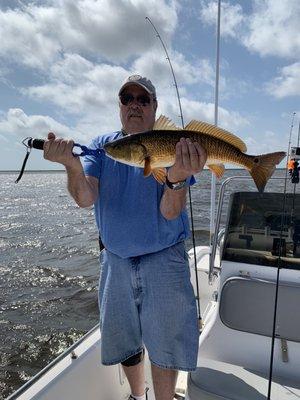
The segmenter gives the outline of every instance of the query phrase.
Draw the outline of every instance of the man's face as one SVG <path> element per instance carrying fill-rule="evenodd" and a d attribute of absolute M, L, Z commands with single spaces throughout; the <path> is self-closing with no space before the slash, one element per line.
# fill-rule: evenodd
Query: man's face
<path fill-rule="evenodd" d="M 121 95 L 126 101 L 127 99 L 128 104 L 122 104 L 121 99 L 119 101 L 120 113 L 120 117 L 122 124 L 122 126 L 126 133 L 134 134 L 137 133 L 152 130 L 153 126 L 155 122 L 155 116 L 157 105 L 157 103 L 149 93 L 140 86 L 134 84 L 125 88 Z M 151 102 L 142 102 L 143 98 L 148 100 Z"/>

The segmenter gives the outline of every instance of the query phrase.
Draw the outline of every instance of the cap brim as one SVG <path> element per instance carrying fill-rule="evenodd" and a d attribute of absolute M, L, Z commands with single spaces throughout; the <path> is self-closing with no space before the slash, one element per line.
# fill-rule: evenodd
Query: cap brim
<path fill-rule="evenodd" d="M 147 87 L 138 82 L 132 81 L 131 82 L 127 82 L 123 85 L 119 91 L 118 95 L 120 95 L 122 92 L 126 87 L 134 85 L 142 87 L 142 88 L 146 91 L 148 92 L 146 93 L 153 94 Z"/>

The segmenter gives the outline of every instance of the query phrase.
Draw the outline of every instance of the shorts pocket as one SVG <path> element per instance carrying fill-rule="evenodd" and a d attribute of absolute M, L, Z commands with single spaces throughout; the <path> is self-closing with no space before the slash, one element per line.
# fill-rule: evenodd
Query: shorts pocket
<path fill-rule="evenodd" d="M 169 251 L 173 258 L 174 258 L 181 262 L 187 262 L 188 260 L 188 256 L 185 247 L 184 242 L 180 242 L 174 245 L 169 248 Z"/>

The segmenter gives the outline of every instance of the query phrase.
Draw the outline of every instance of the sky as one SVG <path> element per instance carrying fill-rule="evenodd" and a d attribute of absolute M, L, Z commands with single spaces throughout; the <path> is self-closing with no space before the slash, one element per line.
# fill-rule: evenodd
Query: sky
<path fill-rule="evenodd" d="M 0 0 L 0 170 L 19 170 L 26 152 L 21 142 L 25 137 L 45 138 L 50 130 L 59 137 L 70 138 L 87 146 L 95 136 L 120 129 L 117 93 L 124 80 L 133 73 L 147 76 L 156 86 L 159 104 L 157 115 L 164 114 L 180 126 L 178 103 L 172 75 L 160 42 L 146 17 L 152 20 L 167 47 L 177 80 L 185 124 L 194 119 L 214 123 L 215 64 L 217 3 L 211 0 L 43 0 Z M 296 145 L 300 112 L 300 35 L 299 30 L 300 0 L 223 0 L 221 15 L 219 115 L 218 125 L 236 134 L 247 144 L 247 154 L 258 154 L 287 149 L 293 112 L 296 112 L 292 134 L 292 144 Z M 26 169 L 62 169 L 60 165 L 44 160 L 41 151 L 33 150 Z"/>

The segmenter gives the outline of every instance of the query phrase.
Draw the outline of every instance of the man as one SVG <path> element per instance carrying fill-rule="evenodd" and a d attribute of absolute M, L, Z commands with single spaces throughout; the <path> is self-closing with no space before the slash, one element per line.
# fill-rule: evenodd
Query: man
<path fill-rule="evenodd" d="M 288 162 L 288 168 L 289 174 L 291 177 L 294 169 L 295 163 L 295 159 L 293 158 L 294 159 L 290 159 Z"/>
<path fill-rule="evenodd" d="M 291 182 L 295 184 L 299 183 L 299 164 L 297 160 L 295 158 L 294 160 L 293 169 L 291 175 Z"/>
<path fill-rule="evenodd" d="M 206 160 L 205 151 L 197 144 L 183 138 L 177 143 L 175 164 L 168 169 L 167 185 L 161 185 L 152 177 L 144 178 L 142 169 L 119 163 L 105 156 L 84 158 L 84 170 L 80 161 L 71 154 L 73 142 L 55 138 L 55 134 L 49 134 L 44 149 L 45 158 L 65 165 L 68 177 L 68 189 L 79 206 L 84 207 L 95 205 L 96 220 L 101 238 L 106 249 L 103 254 L 99 294 L 102 363 L 106 365 L 122 363 L 131 388 L 131 399 L 146 400 L 143 362 L 144 346 L 146 347 L 152 364 L 152 375 L 156 400 L 173 400 L 178 370 L 193 371 L 196 367 L 198 344 L 198 332 L 195 296 L 191 285 L 188 263 L 183 241 L 189 234 L 188 218 L 185 209 L 187 187 L 193 174 L 202 170 Z M 91 147 L 100 148 L 107 142 L 124 136 L 151 130 L 154 125 L 157 106 L 156 91 L 151 81 L 137 74 L 128 78 L 119 91 L 119 105 L 122 130 L 98 137 L 93 142 Z"/>

